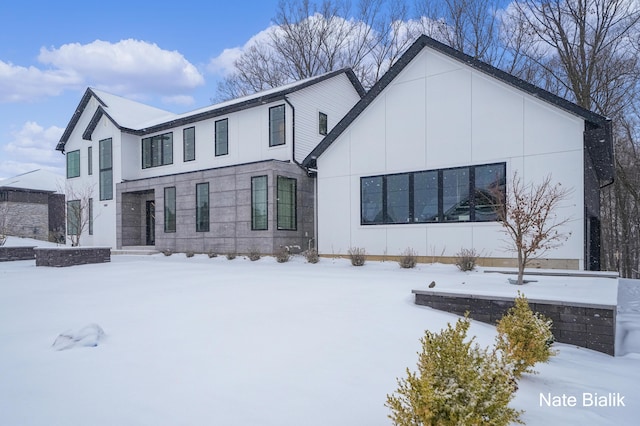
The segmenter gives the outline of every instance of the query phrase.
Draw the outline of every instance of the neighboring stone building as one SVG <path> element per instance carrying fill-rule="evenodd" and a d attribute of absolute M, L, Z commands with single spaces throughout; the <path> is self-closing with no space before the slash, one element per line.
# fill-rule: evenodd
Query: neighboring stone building
<path fill-rule="evenodd" d="M 64 240 L 65 222 L 65 213 L 64 196 L 61 192 L 64 187 L 64 178 L 49 171 L 39 169 L 0 181 L 0 234 L 30 238 L 46 241 Z"/>

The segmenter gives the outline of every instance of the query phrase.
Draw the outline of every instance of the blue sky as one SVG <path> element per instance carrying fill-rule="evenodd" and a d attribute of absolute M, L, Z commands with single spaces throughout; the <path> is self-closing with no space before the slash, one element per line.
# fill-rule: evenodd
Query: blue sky
<path fill-rule="evenodd" d="M 66 0 L 62 2 L 19 0 L 1 2 L 0 51 L 0 179 L 39 168 L 46 168 L 63 173 L 64 157 L 53 149 L 87 87 L 95 87 L 175 112 L 182 112 L 208 105 L 216 92 L 216 85 L 232 55 L 224 49 L 239 49 L 253 36 L 268 28 L 276 12 L 278 0 L 242 1 L 209 1 L 187 0 L 155 3 L 114 0 L 107 2 L 93 2 Z"/>

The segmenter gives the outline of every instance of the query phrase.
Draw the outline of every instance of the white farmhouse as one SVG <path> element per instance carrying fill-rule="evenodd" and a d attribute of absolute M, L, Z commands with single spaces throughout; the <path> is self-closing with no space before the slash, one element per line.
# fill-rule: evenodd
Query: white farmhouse
<path fill-rule="evenodd" d="M 600 242 L 599 189 L 613 181 L 611 122 L 607 119 L 422 35 L 389 71 L 306 158 L 302 165 L 317 173 L 317 241 L 319 252 L 326 254 L 346 254 L 350 247 L 360 247 L 373 256 L 396 256 L 410 247 L 420 256 L 452 258 L 461 248 L 474 249 L 483 255 L 485 264 L 512 265 L 514 254 L 506 249 L 504 235 L 492 207 L 496 200 L 487 194 L 510 183 L 508 177 L 515 172 L 526 182 L 538 183 L 547 175 L 574 191 L 558 213 L 572 219 L 567 229 L 572 234 L 563 246 L 545 254 L 541 266 L 599 270 Z"/>
<path fill-rule="evenodd" d="M 87 90 L 56 148 L 67 155 L 67 184 L 77 194 L 92 192 L 86 201 L 67 196 L 67 202 L 83 206 L 83 213 L 89 217 L 87 229 L 81 232 L 81 245 L 97 245 L 114 247 L 146 246 L 177 251 L 246 253 L 252 249 L 271 254 L 283 245 L 305 248 L 314 244 L 314 181 L 300 163 L 323 138 L 364 95 L 364 90 L 351 70 L 341 70 L 183 114 L 175 114 L 93 89 Z M 77 232 L 78 224 L 68 223 L 68 232 Z"/>

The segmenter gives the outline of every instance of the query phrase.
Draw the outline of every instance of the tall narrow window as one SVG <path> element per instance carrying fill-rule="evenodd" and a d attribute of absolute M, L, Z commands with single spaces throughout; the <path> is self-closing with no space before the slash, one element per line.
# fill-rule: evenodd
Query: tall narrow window
<path fill-rule="evenodd" d="M 164 232 L 168 233 L 176 231 L 176 187 L 165 187 L 164 190 Z"/>
<path fill-rule="evenodd" d="M 328 131 L 328 119 L 327 114 L 320 112 L 319 113 L 319 134 L 322 135 L 327 135 Z"/>
<path fill-rule="evenodd" d="M 155 136 L 142 139 L 142 168 L 148 168 L 171 164 L 173 163 L 173 133 L 170 132 L 165 134 Z"/>
<path fill-rule="evenodd" d="M 267 176 L 257 176 L 251 178 L 251 210 L 252 230 L 268 230 L 268 185 Z"/>
<path fill-rule="evenodd" d="M 92 175 L 93 173 L 93 161 L 92 146 L 90 146 L 89 145 L 87 154 L 88 164 L 88 175 Z"/>
<path fill-rule="evenodd" d="M 201 183 L 196 185 L 196 232 L 209 232 L 209 183 Z"/>
<path fill-rule="evenodd" d="M 66 157 L 67 163 L 67 178 L 72 178 L 80 176 L 80 150 L 76 150 L 67 153 Z"/>
<path fill-rule="evenodd" d="M 186 161 L 191 161 L 195 160 L 195 148 L 196 150 L 195 141 L 195 127 L 191 127 L 183 130 L 183 161 L 188 162 Z"/>
<path fill-rule="evenodd" d="M 384 223 L 383 208 L 383 178 L 380 176 L 377 177 L 361 178 L 361 223 L 366 224 L 379 224 Z"/>
<path fill-rule="evenodd" d="M 439 220 L 438 187 L 438 171 L 426 171 L 414 173 L 413 178 L 414 178 L 413 189 L 414 211 L 413 216 L 415 222 L 434 222 Z"/>
<path fill-rule="evenodd" d="M 442 185 L 443 197 L 442 195 L 444 221 L 470 221 L 470 215 L 469 168 L 465 167 L 461 168 L 443 170 L 442 175 Z"/>
<path fill-rule="evenodd" d="M 387 223 L 408 223 L 410 219 L 409 182 L 409 174 L 401 174 L 387 176 L 386 189 L 386 209 Z"/>
<path fill-rule="evenodd" d="M 94 213 L 93 208 L 93 198 L 89 198 L 88 201 L 88 231 L 89 235 L 93 235 L 93 217 Z"/>
<path fill-rule="evenodd" d="M 67 202 L 67 235 L 79 235 L 82 221 L 82 217 L 81 200 L 71 200 Z"/>
<path fill-rule="evenodd" d="M 494 165 L 475 166 L 474 205 L 474 221 L 495 221 L 499 219 L 496 211 L 499 205 L 503 205 L 503 199 L 505 188 L 505 169 L 504 164 L 492 164 Z"/>
<path fill-rule="evenodd" d="M 113 199 L 113 182 L 112 165 L 113 161 L 112 156 L 112 139 L 110 138 L 99 141 L 99 184 L 100 200 L 109 200 Z"/>
<path fill-rule="evenodd" d="M 282 230 L 297 230 L 296 194 L 296 188 L 297 184 L 296 179 L 279 176 L 277 178 L 277 229 Z"/>
<path fill-rule="evenodd" d="M 269 146 L 276 146 L 285 144 L 285 105 L 278 106 L 269 108 Z"/>
<path fill-rule="evenodd" d="M 228 119 L 223 119 L 215 122 L 215 156 L 220 156 L 228 154 Z"/>

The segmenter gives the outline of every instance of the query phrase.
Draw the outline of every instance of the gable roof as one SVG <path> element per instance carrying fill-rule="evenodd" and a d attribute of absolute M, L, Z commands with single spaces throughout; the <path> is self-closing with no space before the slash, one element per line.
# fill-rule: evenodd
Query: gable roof
<path fill-rule="evenodd" d="M 590 137 L 585 137 L 585 143 L 589 152 L 598 152 L 597 157 L 593 158 L 599 177 L 603 180 L 613 179 L 613 160 L 611 124 L 609 119 L 579 106 L 554 94 L 505 72 L 495 67 L 463 53 L 425 35 L 421 35 L 369 91 L 343 118 L 319 144 L 310 153 L 302 163 L 304 167 L 315 168 L 317 159 L 405 68 L 423 49 L 427 47 L 446 55 L 535 97 L 544 100 L 561 109 L 581 117 L 590 125 L 587 131 L 598 131 Z"/>
<path fill-rule="evenodd" d="M 238 111 L 282 99 L 289 94 L 329 79 L 344 73 L 360 96 L 365 96 L 365 90 L 351 69 L 347 68 L 312 77 L 282 86 L 209 106 L 181 114 L 176 114 L 133 101 L 91 88 L 87 89 L 66 129 L 55 149 L 64 152 L 64 147 L 90 100 L 93 95 L 100 104 L 96 110 L 83 134 L 83 139 L 91 140 L 92 134 L 102 117 L 105 116 L 121 131 L 137 135 L 149 134 L 176 127 L 190 124 L 210 118 Z"/>
<path fill-rule="evenodd" d="M 63 193 L 64 189 L 65 177 L 44 169 L 37 169 L 5 179 L 0 179 L 0 189 L 6 189 L 32 191 L 52 193 Z"/>

